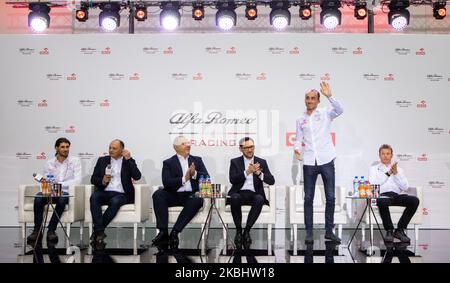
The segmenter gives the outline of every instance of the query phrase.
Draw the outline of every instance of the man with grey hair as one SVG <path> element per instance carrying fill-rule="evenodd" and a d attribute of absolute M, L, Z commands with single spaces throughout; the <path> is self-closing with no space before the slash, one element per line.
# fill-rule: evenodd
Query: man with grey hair
<path fill-rule="evenodd" d="M 203 205 L 203 199 L 196 197 L 195 193 L 199 191 L 199 181 L 200 176 L 208 176 L 209 174 L 201 158 L 196 156 L 190 155 L 191 146 L 189 140 L 182 136 L 180 136 L 174 139 L 173 146 L 176 154 L 163 162 L 162 176 L 163 188 L 156 191 L 153 195 L 153 206 L 156 217 L 157 227 L 159 233 L 152 241 L 152 246 L 165 247 L 168 243 L 171 249 L 177 249 L 179 244 L 178 234 L 182 231 L 187 224 L 192 220 Z M 170 234 L 168 232 L 168 208 L 174 206 L 184 206 Z"/>
<path fill-rule="evenodd" d="M 239 146 L 242 156 L 232 159 L 230 163 L 229 176 L 232 186 L 228 194 L 227 204 L 230 204 L 232 216 L 236 227 L 235 244 L 239 250 L 243 245 L 245 249 L 249 249 L 252 242 L 250 235 L 250 230 L 260 215 L 263 205 L 270 205 L 265 195 L 263 183 L 270 185 L 274 184 L 275 180 L 269 169 L 266 160 L 258 157 L 254 156 L 254 151 L 255 147 L 253 139 L 249 137 L 244 137 L 239 142 Z M 242 205 L 250 205 L 251 207 L 248 215 L 244 232 L 242 232 L 242 213 L 241 209 Z"/>

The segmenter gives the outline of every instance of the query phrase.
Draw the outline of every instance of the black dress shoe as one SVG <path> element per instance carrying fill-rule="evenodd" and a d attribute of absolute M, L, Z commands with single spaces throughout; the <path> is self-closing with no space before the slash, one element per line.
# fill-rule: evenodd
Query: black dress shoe
<path fill-rule="evenodd" d="M 167 245 L 169 240 L 169 236 L 167 232 L 161 230 L 158 234 L 152 241 L 152 246 L 158 246 Z"/>
<path fill-rule="evenodd" d="M 387 230 L 386 233 L 385 238 L 385 242 L 392 243 L 394 240 L 393 231 L 391 230 Z"/>
<path fill-rule="evenodd" d="M 243 243 L 244 249 L 250 249 L 251 243 L 252 245 L 252 240 L 250 236 L 250 231 L 245 230 L 243 234 Z"/>
<path fill-rule="evenodd" d="M 406 235 L 403 229 L 396 229 L 393 234 L 393 237 L 399 239 L 401 242 L 408 243 L 410 242 L 410 238 Z"/>
<path fill-rule="evenodd" d="M 235 242 L 236 249 L 240 250 L 242 247 L 243 241 L 242 232 L 238 230 L 237 229 L 236 234 L 234 240 L 234 244 Z"/>
<path fill-rule="evenodd" d="M 332 241 L 336 243 L 341 243 L 341 239 L 332 232 L 330 232 L 325 234 L 325 239 Z"/>
<path fill-rule="evenodd" d="M 37 240 L 39 232 L 40 231 L 36 229 L 34 230 L 33 230 L 31 234 L 27 237 L 27 242 L 31 242 L 33 243 Z M 42 238 L 42 235 L 41 236 Z"/>
<path fill-rule="evenodd" d="M 178 248 L 179 244 L 178 232 L 174 231 L 172 231 L 169 237 L 169 245 L 170 249 L 175 250 L 179 249 Z"/>
<path fill-rule="evenodd" d="M 311 233 L 307 233 L 306 237 L 305 238 L 305 244 L 310 245 L 314 243 L 314 239 L 312 231 Z"/>
<path fill-rule="evenodd" d="M 58 242 L 58 237 L 54 230 L 48 230 L 47 235 L 47 242 L 56 243 Z"/>
<path fill-rule="evenodd" d="M 101 231 L 97 231 L 96 234 L 96 240 L 98 243 L 103 242 L 105 241 L 103 240 L 107 237 L 103 230 Z"/>

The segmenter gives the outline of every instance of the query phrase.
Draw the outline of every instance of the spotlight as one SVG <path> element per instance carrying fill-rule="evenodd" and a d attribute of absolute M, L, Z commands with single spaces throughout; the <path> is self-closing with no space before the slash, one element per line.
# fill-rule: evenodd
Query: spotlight
<path fill-rule="evenodd" d="M 50 18 L 49 13 L 51 9 L 44 3 L 29 3 L 29 10 L 32 10 L 31 11 L 28 16 L 28 26 L 32 28 L 35 32 L 42 32 L 46 30 L 49 26 L 50 22 Z"/>
<path fill-rule="evenodd" d="M 251 4 L 247 4 L 245 12 L 245 15 L 248 20 L 255 20 L 257 17 L 257 8 L 256 4 L 252 3 Z"/>
<path fill-rule="evenodd" d="M 160 24 L 164 29 L 169 30 L 174 30 L 179 26 L 180 22 L 180 18 L 181 16 L 179 11 L 180 7 L 179 2 L 162 2 L 161 7 L 162 10 L 160 14 Z"/>
<path fill-rule="evenodd" d="M 408 0 L 392 0 L 389 4 L 388 23 L 396 30 L 403 30 L 408 24 L 409 26 L 410 15 L 409 11 L 406 9 L 410 4 Z"/>
<path fill-rule="evenodd" d="M 436 19 L 441 20 L 439 19 L 444 19 L 446 15 L 446 1 L 439 1 L 434 3 L 433 4 L 433 17 Z"/>
<path fill-rule="evenodd" d="M 236 25 L 236 14 L 235 10 L 236 6 L 234 2 L 232 1 L 228 1 L 230 2 L 221 2 L 217 3 L 216 8 L 217 6 L 218 10 L 216 14 L 216 25 L 220 27 L 221 29 L 226 30 L 230 30 L 232 27 Z"/>
<path fill-rule="evenodd" d="M 304 5 L 300 5 L 299 15 L 302 20 L 309 20 L 307 19 L 311 18 L 312 14 L 311 8 L 311 4 L 302 4 Z"/>
<path fill-rule="evenodd" d="M 110 2 L 106 3 L 100 3 L 100 6 L 99 6 L 102 11 L 99 15 L 99 24 L 104 30 L 109 31 L 113 31 L 120 26 L 120 13 L 119 15 L 120 8 L 120 4 L 116 2 Z"/>
<path fill-rule="evenodd" d="M 136 6 L 134 13 L 134 16 L 137 21 L 145 21 L 147 18 L 147 9 L 146 7 L 142 5 L 143 6 Z"/>
<path fill-rule="evenodd" d="M 322 10 L 320 14 L 320 22 L 326 29 L 331 30 L 335 29 L 337 26 L 341 24 L 341 13 L 339 9 L 337 9 L 341 7 L 341 3 L 340 0 L 323 0 L 320 6 Z"/>
<path fill-rule="evenodd" d="M 87 7 L 84 5 L 83 5 L 78 9 L 77 9 L 75 13 L 76 19 L 80 22 L 85 22 L 88 18 L 88 7 Z"/>
<path fill-rule="evenodd" d="M 270 4 L 271 10 L 272 8 L 270 15 L 270 24 L 274 26 L 275 29 L 280 30 L 284 29 L 285 28 L 289 25 L 290 25 L 291 15 L 289 11 L 289 9 L 290 5 L 288 1 L 272 1 Z"/>
<path fill-rule="evenodd" d="M 365 2 L 355 2 L 355 4 L 354 15 L 356 19 L 361 20 L 365 19 L 367 15 L 367 3 Z"/>
<path fill-rule="evenodd" d="M 204 8 L 203 4 L 198 3 L 194 3 L 193 5 L 192 16 L 194 20 L 199 21 L 203 19 L 204 17 Z"/>

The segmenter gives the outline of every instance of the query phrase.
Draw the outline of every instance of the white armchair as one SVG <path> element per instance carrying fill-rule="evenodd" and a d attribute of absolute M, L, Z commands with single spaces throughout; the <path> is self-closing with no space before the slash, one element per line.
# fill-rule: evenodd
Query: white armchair
<path fill-rule="evenodd" d="M 269 206 L 264 205 L 260 214 L 255 224 L 267 224 L 268 248 L 268 255 L 272 255 L 272 228 L 276 221 L 276 195 L 275 186 L 271 186 L 265 185 L 264 188 L 265 194 L 269 202 Z M 225 205 L 225 199 L 222 199 L 220 203 L 219 210 L 222 218 L 226 226 L 229 224 L 235 224 L 232 217 L 230 205 Z M 242 205 L 242 220 L 245 225 L 251 206 L 247 205 Z M 226 230 L 227 229 L 223 228 L 223 234 L 225 246 L 226 251 L 227 243 Z M 229 186 L 225 186 L 225 193 L 228 194 Z"/>
<path fill-rule="evenodd" d="M 80 221 L 80 227 L 83 227 L 84 215 L 84 202 L 85 186 L 82 185 L 69 186 L 69 195 L 70 195 L 68 203 L 65 208 L 61 218 L 61 223 L 66 224 L 66 231 L 70 240 L 70 232 L 71 224 Z M 18 195 L 18 221 L 21 225 L 22 231 L 22 239 L 24 240 L 26 236 L 27 223 L 34 223 L 34 195 L 40 191 L 40 187 L 39 183 L 34 185 L 20 185 Z M 49 209 L 49 220 L 53 212 L 52 206 Z M 80 239 L 82 239 L 82 229 L 80 229 Z M 66 246 L 68 247 L 70 241 L 66 241 Z"/>
<path fill-rule="evenodd" d="M 137 234 L 138 224 L 142 222 L 142 236 L 145 240 L 145 222 L 149 219 L 150 199 L 150 185 L 140 184 L 134 184 L 135 192 L 135 200 L 133 204 L 128 204 L 121 206 L 117 214 L 111 223 L 133 223 L 133 254 L 136 255 L 137 253 Z M 92 217 L 90 209 L 90 198 L 93 191 L 94 187 L 93 185 L 86 185 L 85 210 L 85 221 L 89 226 L 89 236 L 93 233 L 93 229 Z M 107 204 L 101 207 L 103 213 L 107 208 Z M 91 247 L 89 247 L 88 253 L 91 254 Z"/>
<path fill-rule="evenodd" d="M 297 233 L 298 225 L 300 224 L 304 225 L 304 189 L 303 185 L 289 186 L 289 202 L 290 206 L 289 209 L 291 229 L 291 241 L 294 240 L 294 254 L 297 250 Z M 342 238 L 342 232 L 343 224 L 347 224 L 345 188 L 340 186 L 336 186 L 335 199 L 335 204 L 334 223 L 338 225 L 338 236 Z M 313 206 L 313 218 L 314 224 L 325 224 L 325 213 L 326 201 L 324 187 L 323 185 L 317 185 L 315 191 Z"/>
<path fill-rule="evenodd" d="M 411 220 L 409 224 L 410 225 L 414 226 L 415 234 L 415 240 L 418 244 L 419 234 L 419 227 L 422 223 L 423 207 L 423 193 L 421 187 L 409 187 L 405 192 L 405 194 L 416 196 L 419 200 L 419 205 L 416 212 Z M 397 206 L 390 206 L 389 209 L 391 214 L 391 218 L 394 225 L 396 225 L 400 219 L 402 215 L 405 208 Z M 378 222 L 381 228 L 383 228 L 381 217 L 379 213 L 378 207 L 376 204 L 372 204 L 372 207 Z M 362 222 L 362 240 L 365 241 L 365 225 L 369 223 L 369 215 L 367 212 Z M 371 235 L 373 236 L 373 226 L 377 224 L 372 217 L 370 227 L 369 227 Z M 358 206 L 358 210 L 362 210 L 361 206 Z M 363 204 L 363 201 L 358 203 Z"/>
<path fill-rule="evenodd" d="M 204 199 L 203 207 L 199 210 L 195 217 L 191 220 L 189 224 L 201 224 L 201 229 L 203 230 L 208 213 L 210 206 L 210 199 Z M 173 207 L 169 207 L 168 212 L 168 216 L 169 214 L 168 220 L 169 224 L 173 224 L 177 221 L 178 217 L 181 212 L 183 208 L 182 206 L 175 206 Z M 152 195 L 159 189 L 163 189 L 163 186 L 153 186 Z M 153 208 L 152 213 L 152 222 L 156 224 L 156 216 Z M 202 236 L 202 250 L 204 247 L 205 232 Z M 157 232 L 158 234 L 158 228 L 157 230 L 156 228 Z M 204 252 L 204 250 L 201 251 Z M 208 232 L 207 230 L 206 233 Z"/>

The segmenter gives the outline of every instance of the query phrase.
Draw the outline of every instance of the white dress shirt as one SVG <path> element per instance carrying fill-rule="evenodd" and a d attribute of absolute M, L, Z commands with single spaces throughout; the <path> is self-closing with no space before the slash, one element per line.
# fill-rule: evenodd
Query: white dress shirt
<path fill-rule="evenodd" d="M 397 174 L 392 174 L 389 176 L 386 175 L 386 172 L 388 172 L 392 166 L 392 163 L 387 166 L 380 162 L 379 164 L 375 165 L 370 168 L 369 177 L 369 182 L 372 184 L 380 184 L 380 193 L 390 192 L 394 192 L 399 194 L 403 191 L 408 189 L 408 182 L 406 178 L 402 169 L 397 166 Z"/>
<path fill-rule="evenodd" d="M 111 168 L 112 170 L 111 179 L 109 183 L 105 189 L 105 191 L 113 191 L 121 193 L 125 193 L 121 181 L 121 171 L 123 159 L 123 157 L 118 158 L 117 160 L 111 157 Z"/>
<path fill-rule="evenodd" d="M 176 191 L 179 192 L 192 192 L 192 186 L 190 180 L 186 180 L 185 177 L 186 174 L 189 169 L 190 164 L 189 166 L 188 160 L 189 156 L 188 155 L 185 159 L 182 155 L 177 154 L 177 156 L 181 166 L 183 174 L 182 181 L 182 186 Z M 195 171 L 195 173 L 192 179 L 196 179 L 197 173 L 197 171 Z"/>
<path fill-rule="evenodd" d="M 244 168 L 245 168 L 244 172 L 243 172 L 246 177 L 246 180 L 241 190 L 249 190 L 255 192 L 254 184 L 253 179 L 253 175 L 252 173 L 247 175 L 246 169 L 249 167 L 249 164 L 254 163 L 254 158 L 248 159 L 244 156 L 243 155 L 244 163 Z M 259 177 L 262 181 L 263 179 L 263 174 L 261 171 L 261 175 L 260 173 Z"/>
<path fill-rule="evenodd" d="M 78 157 L 68 156 L 62 163 L 58 161 L 56 157 L 53 158 L 47 161 L 44 170 L 44 178 L 49 174 L 53 175 L 56 181 L 62 185 L 62 192 L 68 192 L 68 188 L 72 185 L 76 185 L 80 184 L 82 179 L 81 172 L 81 162 Z"/>
<path fill-rule="evenodd" d="M 294 149 L 302 153 L 303 160 L 303 164 L 313 166 L 316 161 L 319 166 L 328 163 L 336 158 L 335 149 L 332 142 L 331 131 L 331 121 L 343 113 L 343 109 L 339 102 L 332 97 L 328 98 L 333 108 L 330 110 L 322 108 L 314 110 L 309 116 L 306 111 L 296 120 L 296 141 L 294 147 Z M 304 147 L 302 149 L 302 143 L 304 143 Z"/>

